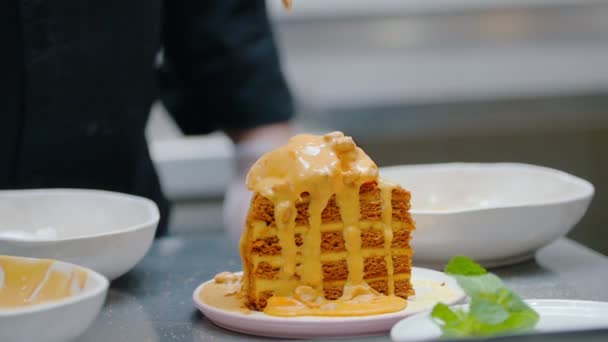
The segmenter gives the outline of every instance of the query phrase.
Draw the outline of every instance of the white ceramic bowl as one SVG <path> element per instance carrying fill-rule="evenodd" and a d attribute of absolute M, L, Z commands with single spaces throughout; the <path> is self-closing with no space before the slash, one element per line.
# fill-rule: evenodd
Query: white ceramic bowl
<path fill-rule="evenodd" d="M 418 227 L 412 238 L 412 244 L 415 251 L 414 262 L 419 266 L 442 267 L 453 255 L 464 254 L 489 267 L 511 264 L 532 257 L 535 251 L 569 232 L 584 215 L 594 194 L 594 187 L 587 181 L 557 170 L 533 165 L 509 163 L 485 164 L 452 163 L 386 167 L 379 170 L 382 177 L 401 185 L 412 192 L 412 213 Z"/>
<path fill-rule="evenodd" d="M 19 308 L 9 309 L 0 309 L 0 341 L 7 342 L 61 342 L 72 341 L 83 333 L 91 324 L 99 313 L 105 300 L 109 284 L 108 280 L 100 274 L 91 270 L 84 269 L 87 275 L 85 286 L 82 291 L 67 298 Z M 77 266 L 63 262 L 55 261 L 55 265 L 64 270 L 69 271 Z"/>
<path fill-rule="evenodd" d="M 114 279 L 130 270 L 141 260 L 151 246 L 159 220 L 159 212 L 155 203 L 147 199 L 129 195 L 96 190 L 50 189 L 37 190 L 0 191 L 0 252 L 4 254 L 30 257 L 55 259 L 85 266 L 103 274 L 110 279 Z"/>

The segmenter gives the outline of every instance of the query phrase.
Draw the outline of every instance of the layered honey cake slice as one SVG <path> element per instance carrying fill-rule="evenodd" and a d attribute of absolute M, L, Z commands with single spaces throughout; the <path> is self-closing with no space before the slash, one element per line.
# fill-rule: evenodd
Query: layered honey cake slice
<path fill-rule="evenodd" d="M 412 251 L 409 244 L 411 233 L 415 227 L 410 215 L 410 192 L 379 178 L 377 166 L 351 139 L 338 131 L 323 136 L 300 135 L 291 139 L 287 145 L 265 155 L 256 162 L 248 174 L 247 182 L 254 195 L 240 245 L 244 271 L 242 291 L 248 307 L 271 314 L 286 316 L 309 315 L 334 315 L 338 316 L 365 315 L 402 310 L 406 304 L 405 298 L 414 293 L 410 282 Z"/>

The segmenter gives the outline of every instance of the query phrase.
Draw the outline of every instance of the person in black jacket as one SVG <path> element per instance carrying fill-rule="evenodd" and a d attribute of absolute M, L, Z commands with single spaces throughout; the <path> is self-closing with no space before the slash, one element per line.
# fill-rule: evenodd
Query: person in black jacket
<path fill-rule="evenodd" d="M 236 142 L 285 134 L 293 109 L 292 101 L 281 70 L 263 0 L 82 0 L 7 0 L 0 3 L 0 139 L 0 189 L 55 187 L 95 188 L 129 193 L 151 198 L 159 205 L 163 219 L 158 234 L 165 234 L 168 205 L 162 194 L 148 151 L 144 131 L 152 101 L 160 97 L 185 134 L 201 134 L 223 129 Z"/>

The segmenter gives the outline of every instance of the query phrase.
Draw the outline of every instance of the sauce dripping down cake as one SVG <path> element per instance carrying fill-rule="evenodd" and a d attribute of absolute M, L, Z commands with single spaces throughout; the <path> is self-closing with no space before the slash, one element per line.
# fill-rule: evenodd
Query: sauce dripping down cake
<path fill-rule="evenodd" d="M 291 138 L 287 145 L 265 154 L 252 167 L 247 177 L 247 186 L 254 194 L 240 245 L 244 269 L 242 293 L 249 308 L 278 316 L 358 316 L 398 311 L 405 308 L 407 297 L 414 293 L 410 282 L 412 250 L 409 245 L 410 234 L 415 228 L 410 212 L 410 193 L 401 187 L 379 178 L 377 165 L 350 138 L 339 131 L 323 135 L 299 135 Z"/>

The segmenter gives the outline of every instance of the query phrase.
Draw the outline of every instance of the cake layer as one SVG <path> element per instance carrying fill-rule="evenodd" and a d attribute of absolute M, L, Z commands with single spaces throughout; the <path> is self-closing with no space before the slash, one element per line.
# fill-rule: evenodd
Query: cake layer
<path fill-rule="evenodd" d="M 281 255 L 281 248 L 279 238 L 275 235 L 260 237 L 252 241 L 250 247 L 250 252 L 254 255 Z M 338 252 L 346 251 L 346 247 L 344 237 L 342 231 L 331 231 L 321 232 L 321 253 Z M 368 229 L 362 229 L 361 234 L 362 243 L 360 248 L 367 249 L 385 249 L 384 231 L 379 229 L 370 228 Z M 406 229 L 394 230 L 391 243 L 392 248 L 406 248 L 410 239 L 410 230 Z M 295 243 L 297 247 L 303 246 L 302 233 L 295 233 Z"/>
<path fill-rule="evenodd" d="M 360 212 L 360 220 L 379 221 L 382 219 L 382 203 L 380 190 L 375 182 L 370 182 L 361 186 L 359 194 Z M 411 196 L 409 192 L 397 186 L 392 192 L 392 217 L 394 221 L 409 222 L 413 222 L 409 213 L 410 206 L 409 202 Z M 256 193 L 252 202 L 252 211 L 249 216 L 249 221 L 255 220 L 264 221 L 269 226 L 275 226 L 274 207 L 273 203 L 268 199 Z M 322 213 L 321 218 L 323 223 L 341 222 L 342 220 L 339 207 L 336 203 L 336 199 L 334 194 L 330 199 Z M 297 212 L 296 221 L 296 225 L 309 225 L 309 200 L 307 193 L 303 193 L 300 200 L 296 205 Z"/>
<path fill-rule="evenodd" d="M 321 267 L 323 274 L 323 280 L 329 281 L 334 280 L 346 280 L 348 276 L 348 270 L 347 263 L 345 258 L 338 258 L 335 260 L 330 260 L 322 261 Z M 385 256 L 382 255 L 364 256 L 364 279 L 387 276 L 388 270 L 386 263 Z M 274 260 L 262 260 L 254 263 L 254 277 L 264 279 L 279 279 L 281 260 L 277 258 Z M 409 273 L 411 270 L 411 255 L 392 255 L 391 257 L 393 264 L 393 274 Z M 296 263 L 296 269 L 295 276 L 299 277 L 298 270 L 300 265 Z"/>
<path fill-rule="evenodd" d="M 283 260 L 280 255 L 252 255 L 250 259 L 251 265 L 256 265 L 261 262 L 268 262 L 274 265 L 281 265 Z M 348 253 L 345 251 L 343 252 L 324 253 L 320 255 L 320 261 L 322 262 L 344 260 L 342 259 L 347 259 Z M 384 256 L 388 253 L 387 250 L 371 249 L 360 250 L 362 258 L 378 256 Z M 389 251 L 392 256 L 407 256 L 411 258 L 414 253 L 412 249 L 400 248 L 396 249 L 394 248 Z M 295 259 L 296 264 L 302 263 L 304 257 L 300 254 L 296 254 Z"/>
<path fill-rule="evenodd" d="M 276 226 L 269 226 L 265 221 L 257 220 L 250 220 L 248 223 L 252 238 L 262 238 L 277 235 L 278 230 Z M 360 220 L 358 224 L 359 228 L 363 230 L 371 229 L 382 230 L 386 228 L 385 224 L 381 221 Z M 401 221 L 393 220 L 390 224 L 392 230 L 395 231 L 403 229 L 410 231 L 416 230 L 413 221 Z M 335 232 L 342 231 L 344 226 L 342 222 L 330 222 L 321 224 L 319 228 L 320 232 Z M 308 231 L 310 227 L 306 225 L 298 225 L 294 227 L 294 233 L 298 234 L 305 233 Z"/>

